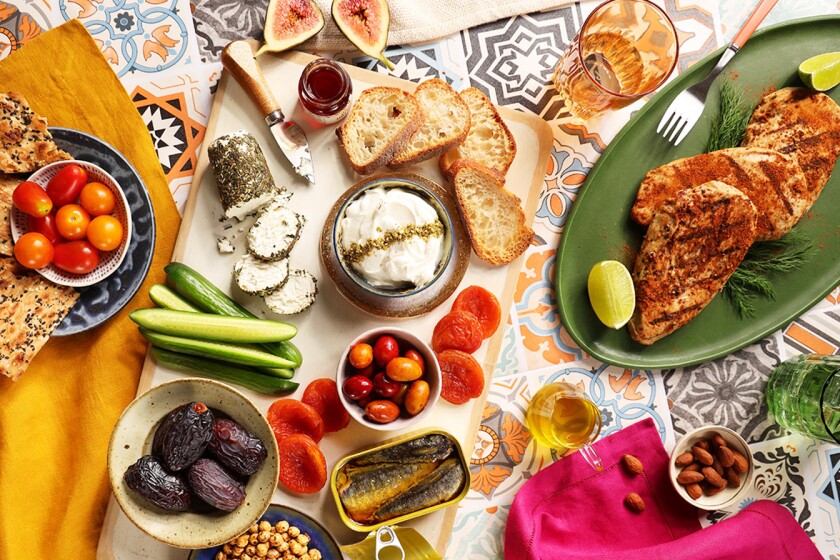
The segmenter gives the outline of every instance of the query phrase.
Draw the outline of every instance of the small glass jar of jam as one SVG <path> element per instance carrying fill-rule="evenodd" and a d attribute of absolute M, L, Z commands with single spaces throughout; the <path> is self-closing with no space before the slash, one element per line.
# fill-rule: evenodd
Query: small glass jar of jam
<path fill-rule="evenodd" d="M 298 91 L 301 105 L 308 116 L 318 123 L 325 124 L 334 124 L 345 118 L 349 112 L 352 89 L 352 83 L 350 77 L 340 64 L 330 59 L 320 58 L 311 62 L 304 68 L 299 81 Z"/>

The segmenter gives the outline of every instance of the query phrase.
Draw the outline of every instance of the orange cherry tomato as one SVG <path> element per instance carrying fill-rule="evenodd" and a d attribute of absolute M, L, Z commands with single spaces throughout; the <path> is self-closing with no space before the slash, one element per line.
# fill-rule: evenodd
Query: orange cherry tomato
<path fill-rule="evenodd" d="M 406 357 L 397 357 L 388 362 L 385 372 L 388 378 L 395 381 L 404 382 L 408 382 L 416 380 L 422 377 L 423 373 L 418 363 Z"/>
<path fill-rule="evenodd" d="M 59 208 L 56 214 L 56 226 L 60 235 L 67 240 L 80 240 L 85 238 L 88 227 L 90 223 L 90 214 L 80 206 L 75 204 L 68 204 Z"/>
<path fill-rule="evenodd" d="M 110 214 L 114 210 L 116 203 L 116 198 L 112 190 L 102 183 L 96 182 L 92 182 L 85 185 L 82 189 L 80 194 L 79 203 L 87 212 L 93 216 L 98 216 Z"/>
<path fill-rule="evenodd" d="M 20 237 L 14 247 L 14 254 L 17 261 L 23 266 L 30 269 L 39 269 L 48 265 L 52 262 L 54 254 L 54 248 L 52 243 L 43 234 L 35 232 L 29 232 Z"/>
<path fill-rule="evenodd" d="M 400 409 L 396 404 L 389 400 L 374 400 L 367 404 L 365 408 L 365 416 L 371 421 L 383 424 L 392 422 L 398 418 L 400 414 Z"/>
<path fill-rule="evenodd" d="M 112 216 L 106 215 L 95 217 L 90 223 L 87 229 L 87 237 L 90 243 L 96 248 L 102 251 L 111 251 L 117 249 L 120 245 L 123 239 L 123 227 L 119 220 Z"/>
<path fill-rule="evenodd" d="M 364 343 L 360 343 L 353 346 L 350 351 L 348 357 L 349 362 L 354 368 L 363 369 L 370 365 L 373 360 L 373 348 L 368 344 Z"/>

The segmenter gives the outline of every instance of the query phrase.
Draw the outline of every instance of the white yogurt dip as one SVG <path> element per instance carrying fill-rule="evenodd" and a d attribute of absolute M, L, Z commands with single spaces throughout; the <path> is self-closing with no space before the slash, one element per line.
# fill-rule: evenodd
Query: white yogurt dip
<path fill-rule="evenodd" d="M 345 261 L 372 286 L 389 289 L 404 287 L 408 284 L 421 287 L 429 283 L 434 277 L 443 254 L 443 238 L 444 228 L 435 209 L 421 197 L 409 190 L 396 187 L 376 187 L 367 190 L 357 199 L 348 205 L 339 226 L 339 244 Z"/>

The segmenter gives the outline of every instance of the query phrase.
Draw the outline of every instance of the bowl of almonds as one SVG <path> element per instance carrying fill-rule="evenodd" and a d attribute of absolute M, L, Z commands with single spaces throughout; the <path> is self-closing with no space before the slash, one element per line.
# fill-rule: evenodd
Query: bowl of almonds
<path fill-rule="evenodd" d="M 669 469 L 671 482 L 679 494 L 691 504 L 701 509 L 710 511 L 727 508 L 737 503 L 752 484 L 753 470 L 753 459 L 748 444 L 739 434 L 725 427 L 713 425 L 698 428 L 686 434 L 676 445 L 671 455 Z"/>

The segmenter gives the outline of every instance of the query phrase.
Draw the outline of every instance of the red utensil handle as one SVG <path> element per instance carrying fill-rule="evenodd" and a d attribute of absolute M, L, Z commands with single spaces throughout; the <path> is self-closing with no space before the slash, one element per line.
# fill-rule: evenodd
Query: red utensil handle
<path fill-rule="evenodd" d="M 779 0 L 761 0 L 749 17 L 738 32 L 732 42 L 735 45 L 739 48 L 743 47 L 748 40 L 760 24 L 776 4 Z"/>

